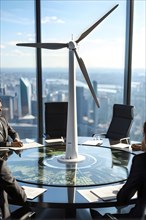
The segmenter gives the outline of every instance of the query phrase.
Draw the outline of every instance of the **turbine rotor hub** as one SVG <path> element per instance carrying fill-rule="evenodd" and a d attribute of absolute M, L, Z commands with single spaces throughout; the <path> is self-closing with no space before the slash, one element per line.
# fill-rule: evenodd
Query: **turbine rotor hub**
<path fill-rule="evenodd" d="M 76 43 L 74 41 L 70 41 L 68 45 L 68 47 L 71 51 L 72 50 L 76 49 Z"/>

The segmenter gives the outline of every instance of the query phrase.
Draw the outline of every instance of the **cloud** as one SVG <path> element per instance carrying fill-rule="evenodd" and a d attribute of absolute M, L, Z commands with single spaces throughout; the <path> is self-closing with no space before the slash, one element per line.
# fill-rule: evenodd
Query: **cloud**
<path fill-rule="evenodd" d="M 47 16 L 43 18 L 42 17 L 42 22 L 41 20 L 42 24 L 51 23 L 66 23 L 64 21 L 60 19 L 56 16 L 50 16 L 52 17 Z"/>
<path fill-rule="evenodd" d="M 17 46 L 15 45 L 19 42 L 15 41 L 9 41 L 7 44 L 7 45 L 12 46 Z"/>
<path fill-rule="evenodd" d="M 2 43 L 0 46 L 1 49 L 4 49 L 5 47 Z"/>
<path fill-rule="evenodd" d="M 33 55 L 28 49 L 28 51 L 27 53 L 25 49 L 25 51 L 17 49 L 15 49 L 14 51 L 13 49 L 13 54 L 10 55 L 15 56 L 17 56 L 15 57 L 20 56 L 24 58 L 28 57 L 32 57 Z"/>
<path fill-rule="evenodd" d="M 16 35 L 21 36 L 22 34 L 23 33 L 20 32 L 16 33 Z"/>

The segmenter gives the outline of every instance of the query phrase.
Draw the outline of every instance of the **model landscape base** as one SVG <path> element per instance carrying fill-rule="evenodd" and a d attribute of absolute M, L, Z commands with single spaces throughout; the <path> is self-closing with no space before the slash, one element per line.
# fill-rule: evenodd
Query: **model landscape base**
<path fill-rule="evenodd" d="M 63 155 L 59 157 L 58 156 L 57 160 L 62 163 L 75 163 L 83 161 L 87 158 L 86 157 L 82 155 L 78 155 L 77 158 L 66 158 L 65 155 Z"/>

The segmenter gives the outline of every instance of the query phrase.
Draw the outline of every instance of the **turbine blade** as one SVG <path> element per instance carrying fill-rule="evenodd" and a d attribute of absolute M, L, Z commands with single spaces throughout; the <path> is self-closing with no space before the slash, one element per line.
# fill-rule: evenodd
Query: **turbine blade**
<path fill-rule="evenodd" d="M 99 109 L 100 106 L 94 90 L 91 83 L 87 70 L 83 61 L 82 58 L 79 57 L 76 50 L 74 50 L 78 63 L 85 79 L 92 95 L 96 104 Z"/>
<path fill-rule="evenodd" d="M 116 5 L 102 17 L 89 28 L 83 33 L 82 33 L 78 39 L 77 38 L 76 43 L 78 43 L 83 39 L 95 28 L 96 28 L 96 26 L 100 24 L 108 15 L 118 7 L 118 4 Z"/>
<path fill-rule="evenodd" d="M 49 49 L 53 49 L 53 50 L 57 49 L 61 49 L 69 46 L 68 45 L 67 43 L 19 43 L 15 45 L 17 45 L 17 46 L 32 47 L 38 48 Z"/>

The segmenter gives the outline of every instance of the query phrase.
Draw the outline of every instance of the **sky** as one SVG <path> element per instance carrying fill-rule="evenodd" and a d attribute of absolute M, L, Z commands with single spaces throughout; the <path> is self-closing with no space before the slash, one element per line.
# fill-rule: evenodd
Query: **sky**
<path fill-rule="evenodd" d="M 69 0 L 61 1 L 42 0 L 41 4 L 42 8 L 41 13 L 41 24 L 42 42 L 60 42 L 67 43 L 72 40 L 76 40 L 79 36 L 95 22 L 98 20 L 113 7 L 117 4 L 120 5 L 103 21 L 84 39 L 78 44 L 78 52 L 86 64 L 90 68 L 122 68 L 124 64 L 125 38 L 125 28 L 126 6 L 125 0 L 105 0 L 87 1 L 89 0 L 73 1 Z M 0 0 L 1 6 L 1 12 L 0 19 L 1 23 L 0 32 L 0 51 L 1 59 L 0 63 L 1 67 L 35 67 L 35 48 L 25 48 L 16 46 L 17 43 L 28 43 L 35 42 L 35 13 L 33 0 Z M 136 0 L 135 5 L 134 36 L 133 40 L 134 44 L 133 51 L 133 66 L 136 68 L 145 68 L 145 45 L 146 33 L 145 29 L 146 23 L 145 24 L 146 9 L 145 0 Z M 42 63 L 43 67 L 66 67 L 68 64 L 68 48 L 58 50 L 42 50 Z"/>

